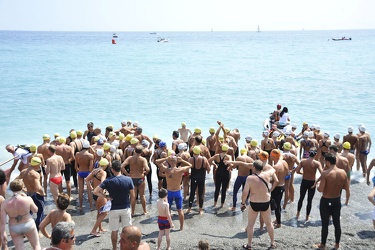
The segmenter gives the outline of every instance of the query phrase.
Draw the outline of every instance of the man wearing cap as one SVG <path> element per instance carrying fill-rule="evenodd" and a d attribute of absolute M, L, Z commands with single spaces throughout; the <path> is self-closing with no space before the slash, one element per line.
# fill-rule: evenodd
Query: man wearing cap
<path fill-rule="evenodd" d="M 229 167 L 232 169 L 236 168 L 237 170 L 238 168 L 238 174 L 233 187 L 233 205 L 231 210 L 234 211 L 236 210 L 237 196 L 238 191 L 242 186 L 242 192 L 243 190 L 246 182 L 246 178 L 250 175 L 252 174 L 252 166 L 248 165 L 233 164 Z M 247 163 L 253 163 L 254 161 L 252 158 L 247 155 L 247 150 L 243 148 L 243 149 L 240 150 L 241 155 L 235 159 L 237 160 L 235 161 L 239 161 Z"/>
<path fill-rule="evenodd" d="M 193 147 L 195 144 L 195 138 L 197 135 L 201 135 L 201 129 L 198 127 L 194 129 L 194 133 L 190 135 L 190 137 L 188 139 L 188 143 L 187 143 L 189 147 L 189 149 Z"/>
<path fill-rule="evenodd" d="M 109 197 L 103 193 L 104 189 L 107 190 L 111 199 L 111 207 L 109 213 L 109 230 L 112 230 L 111 235 L 112 249 L 116 250 L 117 248 L 118 231 L 120 227 L 124 227 L 132 224 L 131 217 L 131 212 L 130 205 L 135 199 L 134 185 L 130 177 L 121 174 L 121 162 L 115 160 L 112 164 L 112 171 L 114 176 L 105 180 L 99 185 L 95 188 L 93 194 L 99 197 L 105 198 Z"/>
<path fill-rule="evenodd" d="M 325 154 L 325 161 L 326 167 L 321 176 L 320 184 L 317 188 L 319 192 L 322 192 L 322 197 L 320 201 L 320 215 L 322 223 L 321 238 L 321 243 L 313 247 L 321 249 L 326 249 L 326 240 L 327 240 L 330 217 L 331 215 L 335 230 L 335 244 L 334 248 L 339 250 L 339 246 L 341 234 L 340 216 L 341 206 L 340 196 L 341 196 L 342 189 L 346 189 L 346 203 L 347 205 L 350 196 L 349 187 L 346 173 L 342 170 L 336 167 L 336 157 L 330 153 Z"/>
<path fill-rule="evenodd" d="M 178 129 L 178 131 L 180 134 L 181 141 L 182 140 L 186 143 L 188 143 L 189 137 L 190 135 L 191 137 L 192 133 L 190 129 L 186 127 L 186 123 L 184 122 L 181 123 L 181 128 Z"/>
<path fill-rule="evenodd" d="M 57 146 L 58 144 L 58 139 L 60 136 L 60 134 L 59 133 L 55 133 L 54 136 L 54 140 L 50 142 L 50 146 L 51 145 Z"/>
<path fill-rule="evenodd" d="M 350 178 L 355 159 L 355 155 L 352 153 L 350 153 L 350 150 L 351 146 L 349 142 L 344 142 L 343 145 L 343 152 L 339 155 L 343 157 L 344 157 L 348 160 L 350 169 L 348 173 L 348 179 L 350 185 Z"/>
<path fill-rule="evenodd" d="M 296 169 L 297 174 L 302 174 L 302 181 L 300 187 L 300 195 L 297 208 L 297 213 L 296 217 L 299 218 L 306 192 L 308 193 L 307 203 L 306 210 L 306 221 L 308 221 L 312 206 L 312 201 L 315 194 L 316 176 L 316 172 L 317 170 L 321 173 L 323 170 L 320 162 L 314 159 L 316 151 L 311 149 L 309 157 L 302 160 Z M 301 168 L 303 170 L 301 173 Z"/>
<path fill-rule="evenodd" d="M 314 135 L 314 139 L 318 140 L 316 141 L 318 142 L 323 139 L 324 135 L 322 134 L 320 130 L 321 130 L 320 125 L 316 125 L 315 128 Z"/>
<path fill-rule="evenodd" d="M 300 162 L 297 157 L 295 151 L 294 152 L 292 146 L 289 142 L 285 142 L 283 146 L 283 159 L 287 162 L 289 171 L 289 173 L 285 178 L 285 192 L 283 208 L 284 210 L 289 201 L 293 202 L 294 200 L 294 190 L 295 192 L 294 185 L 294 171 L 296 167 L 300 164 Z"/>
<path fill-rule="evenodd" d="M 358 158 L 362 168 L 363 173 L 363 177 L 365 177 L 367 172 L 367 156 L 370 152 L 371 146 L 372 144 L 370 135 L 367 131 L 366 133 L 366 128 L 364 125 L 360 125 L 362 126 L 359 126 L 358 140 L 358 148 L 357 152 Z"/>
<path fill-rule="evenodd" d="M 358 142 L 358 138 L 357 136 L 353 134 L 353 127 L 350 126 L 348 129 L 348 134 L 343 137 L 343 143 L 348 142 L 350 143 L 351 148 L 349 150 L 350 153 L 355 154 L 355 150 Z M 359 170 L 358 168 L 357 171 Z"/>
<path fill-rule="evenodd" d="M 142 142 L 144 140 L 148 141 L 149 145 L 148 148 L 151 149 L 153 144 L 153 141 L 149 138 L 150 137 L 142 133 L 143 131 L 142 127 L 138 126 L 137 126 L 134 133 L 134 138 L 137 138 L 139 142 Z"/>
<path fill-rule="evenodd" d="M 319 145 L 318 147 L 316 159 L 319 160 L 322 165 L 322 168 L 324 168 L 324 162 L 325 162 L 324 158 L 325 154 L 329 152 L 328 148 L 331 144 L 331 140 L 329 138 L 329 134 L 330 133 L 326 132 L 323 134 L 323 138 L 319 141 L 318 145 Z"/>
<path fill-rule="evenodd" d="M 301 132 L 296 135 L 297 140 L 300 140 L 303 136 L 305 131 L 310 131 L 310 129 L 307 122 L 303 122 Z"/>
<path fill-rule="evenodd" d="M 215 148 L 216 150 L 215 145 L 216 141 L 215 128 L 211 127 L 209 130 L 210 135 L 206 138 L 206 145 L 209 151 L 211 156 L 215 155 Z"/>
<path fill-rule="evenodd" d="M 61 173 L 65 177 L 66 187 L 67 193 L 70 198 L 71 196 L 71 183 L 70 185 L 71 172 L 74 167 L 71 162 L 75 160 L 74 159 L 73 148 L 65 143 L 66 139 L 63 137 L 59 137 L 59 141 L 57 146 L 55 148 L 56 154 L 61 156 L 62 157 L 64 162 L 65 168 Z M 63 192 L 62 187 L 61 185 L 60 192 Z"/>
<path fill-rule="evenodd" d="M 28 168 L 21 171 L 17 179 L 22 179 L 27 190 L 27 195 L 31 197 L 38 208 L 37 216 L 35 220 L 36 226 L 39 232 L 39 225 L 43 219 L 44 209 L 44 199 L 45 193 L 40 183 L 40 175 L 37 171 L 41 169 L 40 168 L 42 161 L 39 157 L 33 157 L 30 162 L 30 164 Z"/>
<path fill-rule="evenodd" d="M 45 162 L 43 163 L 46 163 L 47 159 L 50 157 L 48 148 L 50 145 L 50 137 L 48 134 L 44 134 L 43 137 L 43 143 L 37 147 L 37 152 L 42 154 Z M 41 169 L 42 169 L 43 177 L 43 187 L 46 194 L 47 192 L 47 185 L 48 181 L 47 180 L 48 176 L 46 175 L 45 164 L 42 164 Z"/>
<path fill-rule="evenodd" d="M 253 159 L 253 160 L 257 160 L 259 159 L 260 147 L 259 149 L 257 140 L 253 139 L 250 141 L 250 145 L 247 150 L 248 150 L 248 151 L 247 155 Z"/>
<path fill-rule="evenodd" d="M 83 147 L 82 151 L 78 152 L 75 157 L 76 158 L 75 165 L 75 169 L 78 175 L 78 181 L 79 201 L 79 209 L 82 210 L 83 195 L 84 189 L 84 179 L 89 175 L 93 168 L 93 164 L 94 156 L 93 154 L 89 153 L 90 143 L 86 140 L 84 140 L 82 144 L 82 148 Z"/>
<path fill-rule="evenodd" d="M 65 165 L 64 160 L 60 155 L 55 154 L 56 148 L 55 150 L 55 146 L 51 145 L 48 148 L 50 157 L 47 159 L 46 164 L 47 168 L 46 169 L 46 175 L 49 176 L 50 190 L 53 196 L 54 201 L 56 202 L 59 192 L 59 187 L 62 187 L 62 178 L 61 171 L 65 169 Z"/>
<path fill-rule="evenodd" d="M 210 153 L 208 149 L 205 145 L 202 144 L 202 139 L 203 139 L 201 135 L 198 135 L 194 137 L 194 141 L 193 145 L 196 146 L 200 147 L 200 154 L 206 158 L 207 159 L 209 159 L 211 157 Z M 192 157 L 193 153 L 193 147 L 191 147 L 190 150 L 190 154 Z"/>
<path fill-rule="evenodd" d="M 338 149 L 338 152 L 341 153 L 342 149 L 342 143 L 340 141 L 340 134 L 338 133 L 337 132 L 334 136 L 334 140 L 332 144 L 336 145 Z M 358 169 L 359 171 L 359 168 Z"/>
<path fill-rule="evenodd" d="M 78 152 L 80 152 L 82 149 L 82 142 L 81 140 L 77 140 L 77 136 L 76 131 L 75 132 L 74 130 L 70 132 L 71 143 L 70 141 L 69 144 L 72 148 L 74 156 L 76 156 Z M 73 178 L 73 182 L 76 189 L 78 189 L 78 185 L 77 174 L 75 166 L 75 158 L 71 159 L 72 168 L 71 175 Z M 66 140 L 67 145 L 68 144 L 68 140 Z"/>
<path fill-rule="evenodd" d="M 124 173 L 132 179 L 134 187 L 134 193 L 139 194 L 143 210 L 143 214 L 147 214 L 146 205 L 146 199 L 144 194 L 145 192 L 145 175 L 147 175 L 150 170 L 147 163 L 146 159 L 140 155 L 143 153 L 143 146 L 137 145 L 134 150 L 134 155 L 130 156 L 122 163 L 121 167 Z M 133 217 L 135 213 L 135 205 L 136 201 L 134 200 L 131 204 L 132 212 Z M 129 173 L 124 170 L 125 166 L 129 166 Z"/>
<path fill-rule="evenodd" d="M 183 198 L 181 188 L 182 177 L 184 173 L 188 171 L 192 166 L 192 164 L 175 155 L 175 152 L 172 150 L 168 150 L 167 157 L 161 158 L 155 161 L 158 166 L 160 167 L 160 171 L 164 171 L 166 175 L 167 188 L 168 192 L 168 201 L 170 208 L 175 200 L 178 213 L 180 224 L 180 231 L 184 230 L 183 229 L 184 221 L 184 214 L 182 210 L 182 202 Z M 177 163 L 182 163 L 184 164 L 183 168 L 182 166 L 177 168 Z"/>
<path fill-rule="evenodd" d="M 271 153 L 272 149 L 276 148 L 274 142 L 272 138 L 269 138 L 269 132 L 267 131 L 263 131 L 262 135 L 264 139 L 261 142 L 261 147 L 260 147 L 262 151 L 264 151 L 268 153 L 268 156 Z M 271 164 L 271 159 L 267 159 L 270 161 L 267 163 Z"/>

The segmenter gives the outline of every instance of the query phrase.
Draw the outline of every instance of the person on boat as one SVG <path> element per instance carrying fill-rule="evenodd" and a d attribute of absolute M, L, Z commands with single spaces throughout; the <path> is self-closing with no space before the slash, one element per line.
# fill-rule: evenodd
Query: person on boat
<path fill-rule="evenodd" d="M 282 104 L 277 104 L 277 109 L 272 112 L 270 118 L 270 123 L 272 124 L 280 120 L 280 115 L 282 106 L 280 105 Z"/>
<path fill-rule="evenodd" d="M 290 123 L 290 116 L 288 112 L 288 108 L 286 107 L 284 107 L 281 112 L 280 115 L 280 120 L 276 122 L 275 122 L 279 128 L 279 126 L 280 126 L 284 127 Z"/>

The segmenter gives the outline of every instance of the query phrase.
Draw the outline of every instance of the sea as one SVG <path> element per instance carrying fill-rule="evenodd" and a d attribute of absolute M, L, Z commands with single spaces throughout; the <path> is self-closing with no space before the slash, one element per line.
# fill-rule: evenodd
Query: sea
<path fill-rule="evenodd" d="M 323 132 L 329 131 L 332 139 L 335 132 L 345 136 L 348 126 L 353 126 L 357 132 L 358 124 L 363 123 L 370 134 L 375 134 L 375 92 L 374 88 L 375 70 L 375 30 L 351 30 L 303 31 L 226 32 L 158 32 L 154 34 L 147 32 L 117 32 L 116 44 L 112 44 L 112 32 L 48 32 L 0 31 L 0 163 L 13 157 L 4 149 L 7 144 L 41 144 L 43 134 L 59 133 L 66 137 L 70 129 L 85 130 L 87 122 L 92 122 L 103 130 L 110 124 L 119 129 L 123 120 L 137 121 L 145 134 L 151 137 L 156 134 L 171 146 L 172 131 L 178 129 L 183 121 L 192 130 L 197 127 L 202 129 L 205 138 L 210 127 L 218 128 L 217 121 L 222 121 L 228 129 L 238 128 L 241 134 L 240 147 L 245 144 L 244 138 L 249 134 L 260 142 L 263 129 L 262 123 L 279 104 L 288 108 L 292 123 L 296 123 L 300 131 L 303 122 L 320 125 Z M 349 41 L 335 41 L 331 39 L 343 36 L 353 38 Z M 158 37 L 166 38 L 170 42 L 162 43 L 157 42 Z M 369 160 L 375 157 L 375 149 L 368 156 Z M 11 167 L 11 162 L 0 167 L 4 169 Z"/>

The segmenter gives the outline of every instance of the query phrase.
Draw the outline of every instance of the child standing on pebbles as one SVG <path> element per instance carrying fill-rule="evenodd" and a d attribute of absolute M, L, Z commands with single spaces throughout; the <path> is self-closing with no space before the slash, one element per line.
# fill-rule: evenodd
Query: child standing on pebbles
<path fill-rule="evenodd" d="M 171 249 L 170 248 L 170 228 L 174 227 L 171 216 L 169 208 L 169 204 L 167 200 L 167 195 L 168 193 L 166 189 L 162 188 L 159 191 L 159 198 L 157 202 L 158 216 L 159 235 L 158 236 L 158 245 L 157 250 L 160 250 L 160 246 L 162 241 L 162 238 L 165 234 L 166 238 L 167 246 L 167 250 Z"/>

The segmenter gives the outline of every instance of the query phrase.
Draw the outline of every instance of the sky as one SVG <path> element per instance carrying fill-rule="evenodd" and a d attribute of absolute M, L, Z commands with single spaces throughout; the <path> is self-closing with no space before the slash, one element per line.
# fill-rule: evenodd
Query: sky
<path fill-rule="evenodd" d="M 112 0 L 0 0 L 0 30 L 54 31 L 111 31 L 115 32 L 126 31 L 211 31 L 252 31 L 257 29 L 259 24 L 261 31 L 292 30 L 326 30 L 349 29 L 375 29 L 375 0 L 246 0 Z"/>

